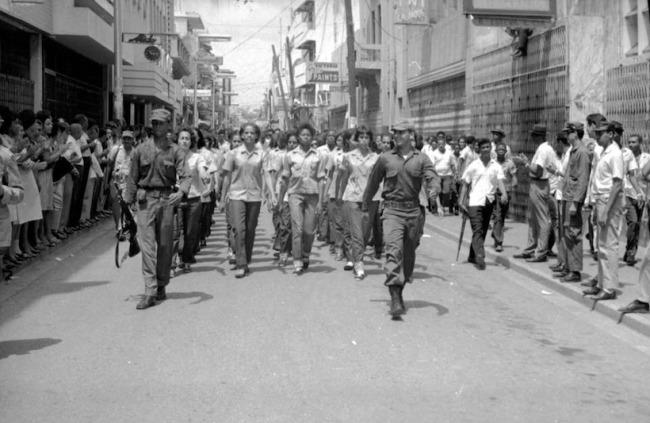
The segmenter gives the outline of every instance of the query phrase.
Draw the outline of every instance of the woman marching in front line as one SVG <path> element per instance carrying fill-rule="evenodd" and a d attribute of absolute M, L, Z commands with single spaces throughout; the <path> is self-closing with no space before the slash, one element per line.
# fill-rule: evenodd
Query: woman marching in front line
<path fill-rule="evenodd" d="M 355 130 L 354 137 L 350 141 L 350 151 L 343 156 L 340 168 L 340 185 L 337 191 L 337 200 L 343 200 L 343 232 L 345 249 L 347 257 L 347 263 L 343 269 L 348 270 L 354 270 L 354 278 L 361 281 L 365 276 L 363 258 L 366 242 L 369 238 L 371 227 L 371 213 L 373 220 L 378 208 L 378 201 L 372 201 L 367 210 L 362 207 L 364 191 L 366 187 L 370 173 L 379 156 L 374 151 L 374 143 L 373 133 L 366 126 L 362 125 Z"/>
<path fill-rule="evenodd" d="M 317 224 L 316 213 L 320 208 L 324 194 L 325 165 L 327 158 L 319 154 L 311 146 L 315 131 L 311 125 L 303 124 L 298 128 L 299 146 L 286 154 L 283 169 L 279 195 L 274 197 L 275 201 L 274 205 L 277 205 L 277 198 L 281 199 L 287 190 L 291 214 L 292 240 L 292 253 L 294 261 L 294 274 L 298 276 L 303 274 L 308 267 Z"/>
<path fill-rule="evenodd" d="M 263 178 L 267 178 L 265 182 L 267 187 L 273 187 L 272 178 L 268 172 L 263 172 L 264 151 L 256 145 L 261 133 L 259 126 L 253 123 L 247 123 L 242 126 L 240 133 L 244 144 L 234 150 L 227 156 L 223 167 L 224 173 L 224 179 L 222 193 L 222 203 L 225 202 L 226 193 L 229 193 L 229 202 L 231 223 L 234 229 L 236 262 L 237 266 L 236 278 L 242 278 L 249 273 L 249 265 L 251 261 L 256 229 L 263 196 Z M 277 204 L 274 191 L 270 189 L 271 202 Z"/>

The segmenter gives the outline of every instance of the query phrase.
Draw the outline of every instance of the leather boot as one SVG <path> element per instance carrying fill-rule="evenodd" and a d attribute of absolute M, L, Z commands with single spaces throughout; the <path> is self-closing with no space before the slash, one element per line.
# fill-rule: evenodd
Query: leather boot
<path fill-rule="evenodd" d="M 141 310 L 143 310 L 156 305 L 155 298 L 156 297 L 152 296 L 145 295 L 139 303 L 137 304 L 136 309 Z"/>
<path fill-rule="evenodd" d="M 404 307 L 402 301 L 401 291 L 402 287 L 395 285 L 389 285 L 389 292 L 391 296 L 391 302 L 389 314 L 393 316 L 399 316 L 405 313 Z"/>

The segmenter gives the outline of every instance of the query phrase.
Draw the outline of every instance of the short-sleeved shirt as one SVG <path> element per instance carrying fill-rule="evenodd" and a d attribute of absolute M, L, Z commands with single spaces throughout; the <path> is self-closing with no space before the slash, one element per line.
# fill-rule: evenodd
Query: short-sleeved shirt
<path fill-rule="evenodd" d="M 79 147 L 82 147 L 87 145 L 91 142 L 87 134 L 83 133 L 79 140 L 77 140 Z M 82 156 L 85 157 L 90 157 L 91 153 L 91 149 L 89 148 L 82 152 Z"/>
<path fill-rule="evenodd" d="M 301 147 L 297 147 L 286 154 L 283 166 L 283 177 L 289 177 L 288 194 L 319 194 L 318 185 L 319 181 L 325 177 L 325 166 L 327 161 L 327 157 L 318 154 L 315 149 L 309 149 L 306 153 Z"/>
<path fill-rule="evenodd" d="M 336 194 L 336 187 L 344 154 L 345 154 L 343 150 L 339 148 L 336 148 L 328 154 L 328 161 L 326 165 L 326 169 L 327 173 L 332 173 L 332 178 L 327 195 L 331 199 L 335 198 Z"/>
<path fill-rule="evenodd" d="M 494 161 L 501 166 L 504 176 L 504 185 L 508 193 L 512 190 L 513 175 L 515 175 L 517 171 L 517 168 L 513 161 L 509 159 L 505 159 L 502 163 L 496 160 Z"/>
<path fill-rule="evenodd" d="M 638 165 L 638 169 L 642 170 L 647 163 L 650 162 L 650 154 L 645 152 L 641 152 L 638 156 L 635 156 Z M 648 185 L 648 179 L 644 179 L 640 171 L 637 175 L 637 181 L 644 195 L 647 191 Z M 635 198 L 638 196 L 636 195 L 628 195 L 627 190 L 627 184 L 626 187 L 626 195 L 631 196 Z M 629 183 L 628 177 L 626 177 L 626 184 Z"/>
<path fill-rule="evenodd" d="M 625 147 L 621 150 L 623 155 L 624 161 L 624 191 L 626 196 L 631 197 L 636 199 L 637 195 L 636 191 L 632 185 L 629 178 L 629 172 L 633 172 L 639 169 L 639 165 L 632 151 L 628 148 Z"/>
<path fill-rule="evenodd" d="M 342 197 L 343 201 L 358 202 L 363 202 L 363 194 L 366 188 L 369 176 L 379 156 L 375 152 L 370 152 L 364 157 L 359 150 L 356 150 L 343 154 L 341 168 L 347 171 L 349 176 L 347 185 Z"/>
<path fill-rule="evenodd" d="M 556 195 L 557 191 L 560 187 L 560 179 L 559 175 L 550 173 L 548 178 L 550 191 L 551 195 Z M 558 169 L 562 169 L 562 160 L 556 156 L 554 158 L 553 168 Z"/>
<path fill-rule="evenodd" d="M 549 179 L 549 174 L 546 167 L 551 167 L 555 166 L 556 160 L 556 154 L 552 146 L 547 142 L 543 142 L 537 149 L 532 161 L 531 160 L 531 165 L 537 165 L 542 167 L 543 171 L 540 177 L 535 179 Z"/>
<path fill-rule="evenodd" d="M 461 152 L 458 160 L 463 159 L 462 169 L 457 169 L 461 176 L 466 168 L 474 161 L 479 157 L 471 146 L 466 146 Z"/>
<path fill-rule="evenodd" d="M 232 172 L 229 200 L 237 200 L 249 202 L 255 202 L 262 201 L 263 197 L 262 192 L 262 173 L 265 154 L 261 148 L 256 148 L 250 152 L 247 150 L 245 145 L 241 145 L 227 154 L 223 169 L 223 171 Z"/>
<path fill-rule="evenodd" d="M 67 159 L 73 164 L 79 166 L 79 165 L 83 166 L 82 154 L 80 148 L 79 144 L 72 135 L 69 135 L 65 143 L 70 147 L 61 155 Z"/>
<path fill-rule="evenodd" d="M 426 153 L 430 159 L 433 164 L 435 169 L 439 176 L 452 176 L 452 166 L 455 166 L 455 157 L 453 151 L 445 149 L 442 153 L 437 147 L 435 150 L 430 150 Z"/>
<path fill-rule="evenodd" d="M 485 166 L 481 159 L 472 162 L 465 171 L 462 178 L 464 182 L 471 185 L 469 196 L 469 206 L 485 206 L 486 200 L 490 202 L 494 201 L 499 179 L 504 181 L 505 177 L 501 165 L 491 159 Z"/>
<path fill-rule="evenodd" d="M 191 176 L 191 182 L 187 198 L 193 198 L 200 197 L 205 189 L 206 188 L 203 180 L 201 177 L 201 173 L 207 171 L 208 165 L 204 156 L 198 152 L 188 151 L 186 154 L 186 160 Z"/>
<path fill-rule="evenodd" d="M 135 148 L 132 148 L 130 153 L 127 153 L 123 146 L 119 145 L 121 146 L 116 147 L 117 151 L 115 158 L 115 163 L 113 169 L 113 173 L 116 181 L 120 186 L 122 190 L 126 185 L 126 180 L 130 173 L 131 161 L 135 151 Z"/>
<path fill-rule="evenodd" d="M 613 179 L 616 178 L 623 180 L 624 176 L 624 161 L 622 152 L 616 143 L 612 142 L 601 154 L 596 165 L 591 185 L 591 191 L 593 195 L 608 196 L 611 192 L 613 185 Z"/>

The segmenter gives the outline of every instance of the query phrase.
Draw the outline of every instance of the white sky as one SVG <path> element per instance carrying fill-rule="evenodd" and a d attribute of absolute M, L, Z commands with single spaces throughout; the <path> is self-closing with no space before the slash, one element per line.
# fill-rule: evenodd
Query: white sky
<path fill-rule="evenodd" d="M 264 89 L 268 87 L 272 68 L 272 44 L 274 44 L 279 55 L 280 42 L 287 36 L 287 29 L 290 23 L 290 5 L 296 7 L 303 1 L 299 0 L 253 0 L 244 5 L 244 0 L 180 0 L 183 12 L 196 12 L 200 14 L 207 29 L 211 33 L 232 35 L 232 41 L 227 43 L 212 43 L 213 53 L 218 56 L 224 56 L 224 68 L 235 72 L 238 76 L 233 82 L 233 90 L 240 94 L 233 98 L 233 103 L 254 108 L 262 106 Z"/>

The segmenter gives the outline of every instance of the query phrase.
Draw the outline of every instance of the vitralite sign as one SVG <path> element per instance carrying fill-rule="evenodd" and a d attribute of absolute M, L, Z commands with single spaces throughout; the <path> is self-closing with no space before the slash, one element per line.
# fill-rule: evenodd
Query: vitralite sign
<path fill-rule="evenodd" d="M 339 83 L 339 67 L 338 63 L 318 62 L 312 62 L 307 65 L 306 70 L 306 77 L 308 83 L 337 84 Z"/>

